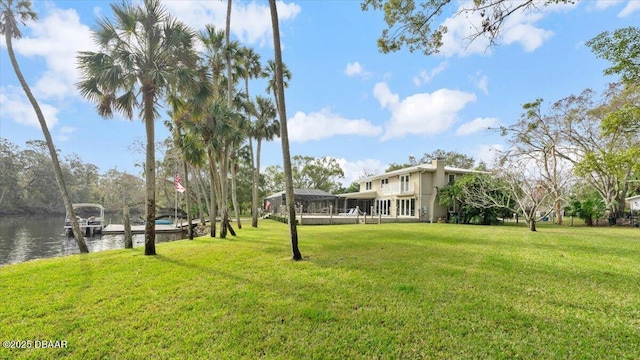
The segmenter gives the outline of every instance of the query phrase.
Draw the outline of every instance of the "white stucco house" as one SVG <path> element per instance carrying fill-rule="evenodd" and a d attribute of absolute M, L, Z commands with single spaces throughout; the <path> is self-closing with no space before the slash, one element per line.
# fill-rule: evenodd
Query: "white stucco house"
<path fill-rule="evenodd" d="M 436 199 L 438 187 L 444 187 L 456 178 L 476 171 L 445 166 L 443 160 L 436 159 L 430 164 L 421 164 L 358 180 L 360 191 L 338 195 L 338 206 L 345 209 L 358 207 L 362 211 L 373 216 L 393 217 L 411 219 L 418 221 L 434 222 L 447 216 L 448 209 L 438 205 Z"/>
<path fill-rule="evenodd" d="M 634 196 L 626 198 L 624 200 L 630 204 L 630 210 L 635 211 L 640 211 L 640 195 L 636 195 L 638 196 Z"/>

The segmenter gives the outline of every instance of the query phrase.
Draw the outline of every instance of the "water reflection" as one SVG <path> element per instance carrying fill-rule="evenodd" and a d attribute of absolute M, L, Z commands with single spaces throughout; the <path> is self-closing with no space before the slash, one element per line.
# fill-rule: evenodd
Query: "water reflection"
<path fill-rule="evenodd" d="M 8 264 L 17 263 L 39 258 L 55 257 L 79 253 L 78 246 L 74 238 L 66 236 L 63 229 L 64 216 L 57 217 L 47 216 L 0 216 L 0 266 Z M 124 248 L 124 235 L 97 235 L 90 237 L 86 237 L 85 240 L 90 253 L 104 250 Z M 175 240 L 182 237 L 178 234 L 156 234 L 156 243 Z M 144 246 L 144 234 L 133 235 L 133 247 Z"/>

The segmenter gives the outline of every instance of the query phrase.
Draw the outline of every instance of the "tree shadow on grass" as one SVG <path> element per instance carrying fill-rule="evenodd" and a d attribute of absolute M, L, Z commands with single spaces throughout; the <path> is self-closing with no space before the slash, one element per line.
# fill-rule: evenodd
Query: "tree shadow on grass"
<path fill-rule="evenodd" d="M 163 262 L 167 262 L 176 266 L 187 268 L 191 270 L 195 270 L 200 272 L 206 275 L 214 275 L 223 276 L 236 281 L 243 282 L 249 282 L 250 279 L 242 277 L 232 273 L 228 272 L 221 271 L 218 269 L 211 267 L 204 266 L 199 264 L 189 262 L 179 259 L 172 258 L 161 254 L 156 254 L 153 258 Z"/>

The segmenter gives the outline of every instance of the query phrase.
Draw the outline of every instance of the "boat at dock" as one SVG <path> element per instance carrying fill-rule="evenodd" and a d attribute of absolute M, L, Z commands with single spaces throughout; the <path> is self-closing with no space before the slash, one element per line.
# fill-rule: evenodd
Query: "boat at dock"
<path fill-rule="evenodd" d="M 101 234 L 105 226 L 104 209 L 103 205 L 90 203 L 77 203 L 72 205 L 81 230 L 84 232 L 85 236 L 91 236 L 95 234 Z M 73 232 L 69 215 L 68 213 L 65 218 L 64 230 L 67 236 L 73 236 Z"/>

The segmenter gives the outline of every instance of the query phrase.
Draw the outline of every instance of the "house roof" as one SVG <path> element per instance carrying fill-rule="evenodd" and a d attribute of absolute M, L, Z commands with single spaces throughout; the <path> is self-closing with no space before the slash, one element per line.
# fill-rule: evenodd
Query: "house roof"
<path fill-rule="evenodd" d="M 640 199 L 640 195 L 638 195 L 634 196 L 625 198 L 625 201 L 629 202 L 637 199 Z"/>
<path fill-rule="evenodd" d="M 322 190 L 314 189 L 294 189 L 294 196 L 297 197 L 303 198 L 307 200 L 331 200 L 336 198 L 336 196 L 332 194 Z M 270 195 L 265 199 L 271 199 L 275 198 L 280 197 L 285 194 L 285 191 L 281 191 Z"/>
<path fill-rule="evenodd" d="M 437 170 L 435 166 L 431 164 L 421 164 L 396 170 L 358 180 L 359 183 L 401 175 L 403 175 L 418 172 L 434 172 Z M 476 170 L 457 168 L 455 167 L 445 166 L 444 171 L 448 173 L 464 174 L 473 173 L 477 173 L 480 172 Z"/>
<path fill-rule="evenodd" d="M 337 194 L 338 199 L 339 198 L 356 199 L 373 199 L 377 197 L 377 191 L 375 190 L 368 190 L 368 191 Z"/>

